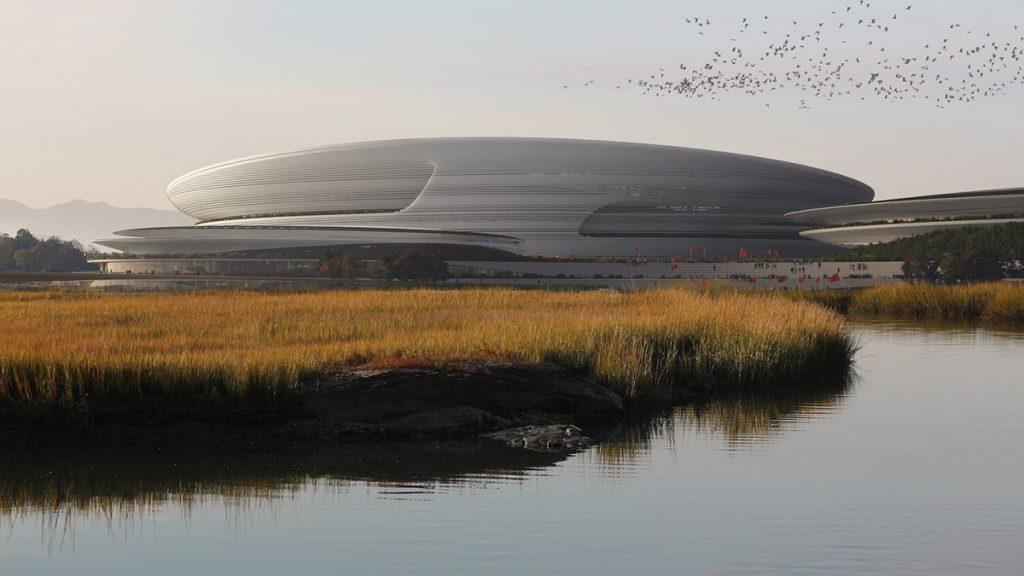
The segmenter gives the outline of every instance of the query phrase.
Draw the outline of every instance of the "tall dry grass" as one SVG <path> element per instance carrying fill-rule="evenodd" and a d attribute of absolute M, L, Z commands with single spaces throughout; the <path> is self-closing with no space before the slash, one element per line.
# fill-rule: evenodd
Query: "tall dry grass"
<path fill-rule="evenodd" d="M 809 303 L 787 301 L 772 296 L 665 289 L 624 293 L 609 291 L 569 292 L 492 289 L 441 290 L 417 289 L 305 293 L 214 292 L 197 293 L 117 294 L 78 292 L 0 293 L 0 400 L 23 404 L 64 404 L 88 397 L 143 397 L 149 395 L 240 399 L 272 399 L 284 397 L 305 377 L 365 365 L 432 365 L 463 361 L 555 362 L 604 384 L 629 398 L 667 398 L 684 389 L 773 389 L 850 365 L 853 350 L 840 315 Z"/>
<path fill-rule="evenodd" d="M 935 319 L 979 319 L 998 322 L 1024 322 L 1024 284 L 1003 282 L 954 286 L 945 286 L 925 284 L 897 284 L 874 287 L 854 293 L 850 306 L 850 314 L 886 315 L 890 316 Z"/>

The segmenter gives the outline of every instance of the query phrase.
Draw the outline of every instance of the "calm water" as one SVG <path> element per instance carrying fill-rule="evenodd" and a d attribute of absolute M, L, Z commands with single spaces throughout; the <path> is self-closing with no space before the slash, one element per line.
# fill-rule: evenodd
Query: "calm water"
<path fill-rule="evenodd" d="M 372 574 L 550 573 L 555 574 L 747 573 L 810 574 L 1024 574 L 1024 332 L 864 323 L 852 328 L 861 342 L 857 382 L 803 397 L 710 403 L 628 426 L 605 444 L 569 458 L 509 450 L 479 452 L 474 445 L 450 445 L 433 452 L 413 445 L 307 454 L 34 457 L 0 464 L 0 574 Z"/>

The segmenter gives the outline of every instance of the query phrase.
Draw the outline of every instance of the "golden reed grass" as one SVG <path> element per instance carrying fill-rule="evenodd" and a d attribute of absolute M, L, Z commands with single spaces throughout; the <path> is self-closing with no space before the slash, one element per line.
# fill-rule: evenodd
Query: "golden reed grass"
<path fill-rule="evenodd" d="M 849 309 L 851 314 L 881 315 L 933 319 L 978 319 L 996 322 L 1024 322 L 1024 283 L 994 282 L 954 286 L 922 284 L 897 284 L 874 287 L 853 293 Z"/>
<path fill-rule="evenodd" d="M 610 291 L 526 291 L 507 289 L 415 289 L 282 293 L 227 292 L 120 294 L 82 292 L 0 293 L 0 399 L 10 403 L 69 404 L 83 398 L 162 396 L 269 399 L 285 397 L 303 378 L 363 366 L 436 365 L 468 361 L 552 362 L 600 382 L 629 398 L 667 398 L 679 391 L 710 388 L 770 389 L 850 366 L 853 350 L 840 315 L 818 306 L 764 295 L 667 289 L 622 293 Z"/>

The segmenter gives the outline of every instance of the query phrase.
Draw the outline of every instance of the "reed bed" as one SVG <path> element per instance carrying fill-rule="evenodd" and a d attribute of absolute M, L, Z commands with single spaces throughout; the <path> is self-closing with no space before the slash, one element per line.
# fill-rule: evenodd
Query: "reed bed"
<path fill-rule="evenodd" d="M 192 293 L 118 294 L 79 292 L 1 293 L 0 303 L 0 402 L 24 405 L 70 405 L 84 398 L 143 398 L 147 396 L 265 401 L 287 398 L 299 382 L 321 374 L 360 367 L 434 366 L 464 362 L 552 362 L 591 378 L 632 399 L 662 399 L 713 388 L 768 390 L 792 385 L 849 366 L 854 351 L 840 315 L 822 307 L 766 295 L 667 289 L 622 293 L 610 291 L 571 292 L 500 289 L 431 290 L 417 289 L 300 293 L 211 292 Z"/>
<path fill-rule="evenodd" d="M 854 293 L 850 305 L 850 314 L 882 315 L 901 317 L 936 319 L 977 319 L 996 322 L 1024 322 L 1024 284 L 1003 282 L 954 286 L 945 286 L 925 284 L 895 284 L 870 288 Z"/>

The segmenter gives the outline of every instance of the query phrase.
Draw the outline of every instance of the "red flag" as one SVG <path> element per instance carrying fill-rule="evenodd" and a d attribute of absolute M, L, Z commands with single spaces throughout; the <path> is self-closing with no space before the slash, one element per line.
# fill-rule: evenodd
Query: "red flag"
<path fill-rule="evenodd" d="M 785 283 L 788 279 L 788 277 L 783 275 L 781 277 L 780 275 L 777 279 L 780 284 Z"/>
<path fill-rule="evenodd" d="M 830 282 L 836 282 L 840 281 L 840 277 L 839 273 L 836 273 L 829 277 Z"/>

